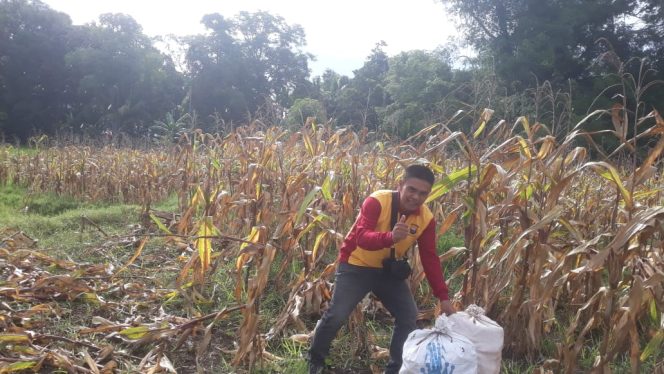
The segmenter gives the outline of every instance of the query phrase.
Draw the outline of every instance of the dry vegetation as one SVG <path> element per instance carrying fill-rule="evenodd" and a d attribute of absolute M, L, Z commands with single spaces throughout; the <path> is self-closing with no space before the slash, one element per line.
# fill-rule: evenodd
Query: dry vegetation
<path fill-rule="evenodd" d="M 22 232 L 7 229 L 0 234 L 0 372 L 61 368 L 70 372 L 163 372 L 189 364 L 201 371 L 221 369 L 210 361 L 226 361 L 237 370 L 260 368 L 280 359 L 271 348 L 290 341 L 304 342 L 331 296 L 335 253 L 364 196 L 374 189 L 393 187 L 404 165 L 426 161 L 440 178 L 429 200 L 441 233 L 458 232 L 466 244 L 441 254 L 442 261 L 459 265 L 449 271 L 449 281 L 457 285 L 454 299 L 460 308 L 475 302 L 506 328 L 505 357 L 519 357 L 536 363 L 536 370 L 574 373 L 582 368 L 580 355 L 588 345 L 594 347 L 591 366 L 604 373 L 618 360 L 628 361 L 632 372 L 662 369 L 661 345 L 664 338 L 664 213 L 660 154 L 664 148 L 664 120 L 654 112 L 638 121 L 652 127 L 643 132 L 638 144 L 650 144 L 637 164 L 634 157 L 635 139 L 627 139 L 622 108 L 613 108 L 613 119 L 623 147 L 601 161 L 591 161 L 588 149 L 576 146 L 583 135 L 583 121 L 567 137 L 555 139 L 541 123 L 531 124 L 523 117 L 511 125 L 502 120 L 489 126 L 492 110 L 483 111 L 472 134 L 466 135 L 439 123 L 400 143 L 369 141 L 367 134 L 307 125 L 299 133 L 248 125 L 223 136 L 193 133 L 173 149 L 138 151 L 112 148 L 51 147 L 30 155 L 0 147 L 0 183 L 22 185 L 85 199 L 139 203 L 143 224 L 128 236 L 109 239 L 124 240 L 133 253 L 120 263 L 102 255 L 92 256 L 83 264 L 52 257 Z M 363 319 L 386 313 L 376 300 L 367 300 L 353 316 L 349 326 L 351 352 L 380 361 L 386 352 Z M 424 276 L 419 264 L 410 280 L 426 321 L 434 316 L 437 308 L 427 287 L 419 286 Z M 61 321 L 63 308 L 84 308 L 85 317 L 65 332 L 52 328 Z M 174 214 L 153 209 L 154 203 L 177 193 L 179 210 Z M 163 250 L 152 252 L 149 262 L 142 251 L 154 242 Z"/>

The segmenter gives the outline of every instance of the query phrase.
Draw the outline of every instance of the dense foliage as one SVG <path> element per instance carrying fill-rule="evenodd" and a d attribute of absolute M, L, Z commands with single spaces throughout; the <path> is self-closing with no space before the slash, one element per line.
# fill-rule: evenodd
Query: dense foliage
<path fill-rule="evenodd" d="M 315 57 L 304 52 L 305 29 L 269 12 L 241 12 L 233 17 L 210 13 L 201 20 L 207 31 L 200 35 L 150 39 L 135 20 L 123 14 L 105 14 L 89 25 L 73 25 L 67 15 L 53 10 L 39 0 L 0 0 L 0 132 L 6 140 L 24 141 L 39 134 L 162 136 L 154 131 L 155 121 L 168 122 L 168 115 L 180 120 L 181 127 L 216 132 L 253 120 L 291 126 L 305 123 L 309 114 L 339 126 L 350 126 L 406 136 L 462 111 L 467 120 L 458 123 L 466 131 L 484 107 L 492 107 L 502 119 L 513 120 L 522 114 L 549 127 L 560 138 L 575 122 L 594 109 L 608 107 L 617 94 L 628 96 L 614 85 L 629 77 L 645 105 L 628 111 L 632 118 L 651 111 L 663 102 L 664 92 L 656 85 L 642 91 L 645 85 L 664 77 L 664 31 L 662 2 L 650 0 L 606 0 L 597 2 L 513 0 L 441 1 L 441 13 L 446 10 L 455 15 L 464 37 L 460 44 L 443 46 L 437 51 L 412 50 L 388 57 L 380 41 L 350 78 L 330 70 L 312 78 L 308 63 Z M 461 57 L 459 50 L 468 45 L 476 52 L 475 57 Z M 595 131 L 611 127 L 610 120 L 593 123 Z"/>

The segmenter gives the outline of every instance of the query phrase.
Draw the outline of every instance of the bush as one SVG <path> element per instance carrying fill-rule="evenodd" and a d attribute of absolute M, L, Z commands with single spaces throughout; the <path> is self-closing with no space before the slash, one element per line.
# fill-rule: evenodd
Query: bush
<path fill-rule="evenodd" d="M 288 111 L 286 119 L 286 124 L 290 127 L 303 126 L 309 117 L 314 117 L 317 123 L 324 123 L 327 121 L 327 117 L 325 109 L 322 103 L 317 100 L 309 98 L 302 99 L 297 99 Z"/>

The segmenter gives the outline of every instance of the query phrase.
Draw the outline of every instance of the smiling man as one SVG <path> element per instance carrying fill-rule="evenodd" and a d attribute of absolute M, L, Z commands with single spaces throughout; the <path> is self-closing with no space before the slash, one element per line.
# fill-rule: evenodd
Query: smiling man
<path fill-rule="evenodd" d="M 416 328 L 417 308 L 407 280 L 411 270 L 404 259 L 409 249 L 417 242 L 423 268 L 434 295 L 441 301 L 442 312 L 450 315 L 455 311 L 449 299 L 448 290 L 443 277 L 441 264 L 436 252 L 435 221 L 431 212 L 424 204 L 434 184 L 434 175 L 428 167 L 421 165 L 411 165 L 406 169 L 397 191 L 379 190 L 367 197 L 355 222 L 345 239 L 340 251 L 333 295 L 330 306 L 317 325 L 309 352 L 309 373 L 321 373 L 333 339 L 358 303 L 370 292 L 378 298 L 395 319 L 395 325 L 390 346 L 390 357 L 385 374 L 398 373 L 401 366 L 403 345 L 409 333 Z"/>

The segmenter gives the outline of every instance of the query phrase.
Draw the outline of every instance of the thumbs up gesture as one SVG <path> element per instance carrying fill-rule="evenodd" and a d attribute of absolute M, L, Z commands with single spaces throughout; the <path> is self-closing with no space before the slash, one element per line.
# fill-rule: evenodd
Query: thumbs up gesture
<path fill-rule="evenodd" d="M 392 237 L 393 243 L 397 243 L 404 239 L 408 236 L 408 225 L 404 222 L 406 221 L 406 217 L 405 215 L 401 215 L 400 219 L 398 221 L 395 225 L 392 231 Z"/>

